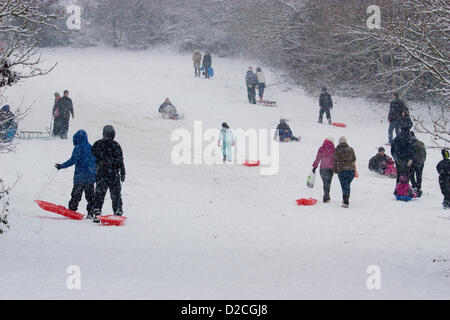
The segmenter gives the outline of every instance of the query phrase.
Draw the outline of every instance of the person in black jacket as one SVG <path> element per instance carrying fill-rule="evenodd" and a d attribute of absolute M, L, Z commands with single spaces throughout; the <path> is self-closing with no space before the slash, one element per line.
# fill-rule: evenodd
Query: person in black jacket
<path fill-rule="evenodd" d="M 203 64 L 205 78 L 209 78 L 208 68 L 212 66 L 212 59 L 211 55 L 208 51 L 204 53 L 203 60 L 202 66 Z"/>
<path fill-rule="evenodd" d="M 450 167 L 449 150 L 443 148 L 442 152 L 443 160 L 439 162 L 437 166 L 437 170 L 439 174 L 439 183 L 440 185 L 441 191 L 444 196 L 443 208 L 446 209 L 450 209 Z"/>
<path fill-rule="evenodd" d="M 125 182 L 125 169 L 122 149 L 118 142 L 114 141 L 115 135 L 115 131 L 113 127 L 108 125 L 103 128 L 103 139 L 96 141 L 92 148 L 92 154 L 96 159 L 96 183 L 94 213 L 95 216 L 101 215 L 104 199 L 107 191 L 109 188 L 112 202 L 113 213 L 120 216 L 123 214 L 121 192 L 121 182 Z M 99 222 L 99 220 L 95 218 L 94 222 Z"/>
<path fill-rule="evenodd" d="M 69 91 L 65 89 L 63 97 L 58 100 L 55 104 L 53 108 L 53 112 L 52 112 L 55 116 L 55 121 L 58 125 L 59 129 L 57 133 L 62 139 L 67 139 L 67 134 L 69 127 L 70 114 L 74 119 L 74 110 L 72 101 L 69 97 Z"/>
<path fill-rule="evenodd" d="M 331 126 L 331 110 L 333 107 L 333 102 L 331 96 L 327 91 L 327 90 L 326 86 L 322 87 L 322 91 L 319 100 L 319 104 L 320 108 L 318 124 L 323 122 L 323 116 L 325 112 L 328 120 L 328 122 Z"/>
<path fill-rule="evenodd" d="M 412 187 L 416 193 L 419 198 L 422 194 L 422 175 L 427 154 L 425 144 L 421 141 L 416 138 L 414 132 L 410 132 L 410 135 L 413 142 L 414 150 L 413 162 L 412 166 L 411 177 L 411 181 Z"/>
<path fill-rule="evenodd" d="M 401 131 L 397 137 L 393 141 L 391 147 L 391 153 L 395 161 L 395 165 L 397 169 L 397 183 L 398 183 L 402 175 L 406 176 L 408 184 L 411 177 L 411 173 L 414 156 L 414 147 L 413 140 L 410 134 L 409 127 L 405 127 L 401 128 Z"/>
<path fill-rule="evenodd" d="M 394 129 L 397 137 L 401 127 L 405 120 L 405 114 L 410 114 L 407 111 L 404 101 L 400 99 L 398 93 L 393 93 L 393 99 L 390 104 L 390 108 L 388 116 L 389 125 L 388 132 L 388 143 L 392 145 L 393 139 L 393 135 Z M 412 125 L 411 126 L 409 129 L 411 129 Z"/>
<path fill-rule="evenodd" d="M 253 68 L 249 67 L 248 71 L 247 71 L 245 79 L 247 88 L 248 97 L 249 103 L 256 104 L 256 88 L 259 82 L 258 79 L 257 75 L 253 72 Z"/>

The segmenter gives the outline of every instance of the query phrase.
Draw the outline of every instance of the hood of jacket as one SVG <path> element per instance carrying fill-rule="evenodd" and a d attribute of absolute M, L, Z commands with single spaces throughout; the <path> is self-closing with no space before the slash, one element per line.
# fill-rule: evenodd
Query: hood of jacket
<path fill-rule="evenodd" d="M 104 138 L 114 140 L 116 135 L 115 130 L 111 125 L 108 125 L 104 127 L 103 132 L 103 136 Z"/>
<path fill-rule="evenodd" d="M 88 137 L 86 131 L 82 130 L 79 130 L 74 134 L 73 139 L 73 143 L 76 147 L 76 145 L 81 145 L 88 144 Z"/>

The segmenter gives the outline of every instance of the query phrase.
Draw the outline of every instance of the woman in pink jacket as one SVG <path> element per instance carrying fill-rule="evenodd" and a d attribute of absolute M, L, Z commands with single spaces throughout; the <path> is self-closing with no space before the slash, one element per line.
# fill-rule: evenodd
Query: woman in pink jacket
<path fill-rule="evenodd" d="M 319 148 L 316 159 L 313 164 L 313 170 L 314 174 L 320 163 L 320 175 L 322 179 L 323 183 L 323 188 L 324 192 L 323 201 L 325 203 L 329 203 L 331 199 L 330 196 L 330 188 L 333 176 L 334 176 L 333 165 L 334 155 L 335 149 L 334 142 L 332 138 L 327 138 L 323 143 L 323 145 Z"/>

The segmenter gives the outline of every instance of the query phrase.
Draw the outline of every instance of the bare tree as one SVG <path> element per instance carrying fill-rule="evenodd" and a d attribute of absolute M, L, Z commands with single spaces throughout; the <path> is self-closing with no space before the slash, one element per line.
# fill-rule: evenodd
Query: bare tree
<path fill-rule="evenodd" d="M 41 57 L 39 54 L 39 44 L 45 34 L 43 30 L 46 27 L 54 27 L 53 23 L 62 17 L 58 16 L 60 15 L 44 13 L 44 10 L 50 1 L 38 0 L 0 0 L 0 98 L 2 98 L 6 87 L 14 85 L 20 80 L 47 74 L 56 66 L 45 69 L 41 67 Z M 28 113 L 29 108 L 24 108 L 23 112 L 19 107 L 15 113 L 2 111 L 0 114 L 0 152 L 10 152 L 14 150 L 14 145 L 6 139 L 5 135 L 17 122 L 20 119 Z M 0 223 L 0 234 L 8 228 L 8 196 L 12 188 L 7 186 L 0 180 Z"/>

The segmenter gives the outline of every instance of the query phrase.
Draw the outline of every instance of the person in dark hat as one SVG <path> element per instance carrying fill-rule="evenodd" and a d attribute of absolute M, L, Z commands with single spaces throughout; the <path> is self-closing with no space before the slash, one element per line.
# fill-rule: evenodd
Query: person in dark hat
<path fill-rule="evenodd" d="M 229 125 L 226 122 L 222 123 L 222 128 L 220 132 L 218 144 L 218 147 L 221 147 L 222 151 L 223 158 L 223 162 L 227 161 L 230 162 L 232 161 L 232 148 L 235 144 L 235 139 L 233 133 L 230 129 Z"/>
<path fill-rule="evenodd" d="M 409 126 L 403 126 L 399 134 L 393 141 L 391 147 L 391 153 L 395 161 L 395 165 L 397 169 L 397 183 L 398 183 L 402 175 L 406 176 L 408 184 L 411 178 L 411 172 L 413 163 L 414 155 L 414 148 L 413 139 L 411 138 Z"/>
<path fill-rule="evenodd" d="M 442 153 L 443 160 L 440 161 L 437 166 L 437 170 L 439 174 L 439 183 L 441 191 L 444 196 L 443 207 L 445 209 L 450 209 L 450 166 L 449 151 L 448 149 L 444 149 L 440 152 Z"/>
<path fill-rule="evenodd" d="M 333 102 L 331 96 L 327 91 L 327 88 L 323 85 L 321 95 L 320 93 L 319 104 L 320 108 L 318 124 L 323 122 L 323 116 L 325 112 L 329 125 L 331 125 L 331 110 L 333 107 Z"/>
<path fill-rule="evenodd" d="M 106 125 L 103 130 L 103 139 L 96 141 L 92 147 L 92 154 L 96 160 L 96 179 L 95 202 L 93 213 L 96 216 L 101 215 L 103 205 L 105 196 L 108 189 L 110 190 L 113 211 L 114 215 L 123 216 L 121 189 L 121 182 L 125 182 L 125 169 L 122 149 L 119 143 L 114 140 L 116 134 L 114 128 L 110 125 Z M 98 218 L 94 218 L 94 222 L 99 222 Z"/>

